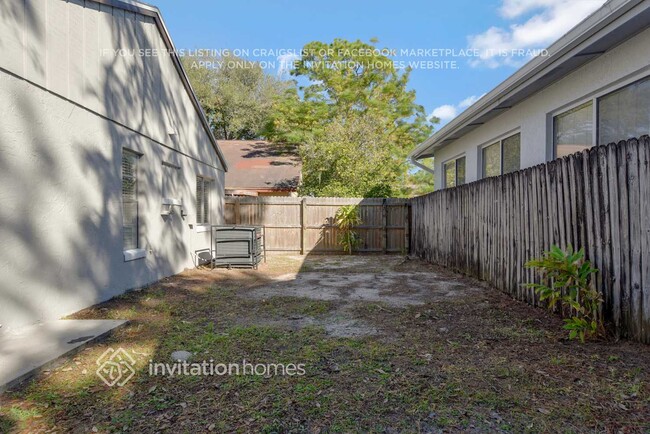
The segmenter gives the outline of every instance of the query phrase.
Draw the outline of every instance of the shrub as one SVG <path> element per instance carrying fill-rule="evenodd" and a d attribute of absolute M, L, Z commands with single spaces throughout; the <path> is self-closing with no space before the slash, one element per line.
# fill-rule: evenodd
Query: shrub
<path fill-rule="evenodd" d="M 556 246 L 552 246 L 551 250 L 544 253 L 541 258 L 531 260 L 526 263 L 526 267 L 538 270 L 542 276 L 542 283 L 525 284 L 525 286 L 534 289 L 539 295 L 541 301 L 545 301 L 549 310 L 554 311 L 558 310 L 564 318 L 565 323 L 564 328 L 569 331 L 569 339 L 579 338 L 583 343 L 586 337 L 596 336 L 602 333 L 604 329 L 601 311 L 602 303 L 602 298 L 600 294 L 594 287 L 592 277 L 598 270 L 592 267 L 589 261 L 585 261 L 583 248 L 575 252 L 570 244 L 565 252 Z"/>
<path fill-rule="evenodd" d="M 335 222 L 340 230 L 338 237 L 338 242 L 343 248 L 345 252 L 352 253 L 352 250 L 360 244 L 361 240 L 357 233 L 353 231 L 354 226 L 361 224 L 361 218 L 359 214 L 359 207 L 356 205 L 347 205 L 340 208 L 335 215 Z"/>

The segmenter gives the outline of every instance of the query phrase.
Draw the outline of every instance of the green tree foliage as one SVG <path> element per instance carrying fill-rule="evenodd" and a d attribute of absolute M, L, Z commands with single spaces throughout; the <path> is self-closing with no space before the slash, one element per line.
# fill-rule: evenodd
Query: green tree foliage
<path fill-rule="evenodd" d="M 258 63 L 232 56 L 225 56 L 218 58 L 183 57 L 183 63 L 193 88 L 206 114 L 217 139 L 253 139 L 259 137 L 270 118 L 274 103 L 282 99 L 292 84 L 278 79 L 265 73 Z"/>
<path fill-rule="evenodd" d="M 409 197 L 422 195 L 430 193 L 434 191 L 434 177 L 431 173 L 414 166 L 409 167 L 408 173 L 406 177 L 406 181 L 401 190 L 400 195 Z M 420 163 L 430 168 L 433 168 L 433 158 L 427 158 L 420 161 Z"/>
<path fill-rule="evenodd" d="M 337 117 L 323 127 L 323 131 L 316 136 L 310 136 L 300 148 L 300 152 L 303 163 L 303 177 L 300 192 L 303 195 L 343 197 L 386 197 L 396 194 L 395 187 L 405 169 L 405 161 L 390 142 L 386 142 L 384 118 L 369 113 L 358 113 L 352 116 Z"/>
<path fill-rule="evenodd" d="M 399 72 L 391 60 L 373 44 L 336 39 L 332 43 L 312 42 L 303 47 L 303 56 L 292 71 L 292 75 L 310 84 L 294 89 L 288 89 L 276 102 L 270 121 L 267 126 L 266 135 L 275 141 L 302 145 L 304 193 L 319 196 L 329 195 L 348 196 L 385 196 L 405 193 L 409 177 L 406 153 L 429 135 L 433 128 L 426 118 L 423 107 L 415 103 L 415 91 L 407 89 L 410 70 Z"/>

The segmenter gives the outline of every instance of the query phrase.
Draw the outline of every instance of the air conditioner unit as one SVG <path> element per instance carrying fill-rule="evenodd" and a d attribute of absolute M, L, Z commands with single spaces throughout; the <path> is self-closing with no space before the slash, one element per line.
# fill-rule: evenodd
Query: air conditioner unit
<path fill-rule="evenodd" d="M 174 207 L 179 207 L 181 216 L 185 215 L 184 213 L 182 201 L 178 199 L 164 198 L 162 201 L 161 212 L 161 216 L 169 216 L 174 214 Z"/>

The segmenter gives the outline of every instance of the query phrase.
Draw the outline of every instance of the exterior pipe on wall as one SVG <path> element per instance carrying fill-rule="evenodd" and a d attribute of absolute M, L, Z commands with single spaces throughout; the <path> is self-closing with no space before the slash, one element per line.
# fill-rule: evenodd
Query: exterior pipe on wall
<path fill-rule="evenodd" d="M 434 170 L 431 168 L 423 164 L 418 162 L 414 157 L 410 157 L 409 159 L 412 164 L 413 164 L 419 168 L 428 172 L 432 174 L 433 175 L 434 174 Z"/>

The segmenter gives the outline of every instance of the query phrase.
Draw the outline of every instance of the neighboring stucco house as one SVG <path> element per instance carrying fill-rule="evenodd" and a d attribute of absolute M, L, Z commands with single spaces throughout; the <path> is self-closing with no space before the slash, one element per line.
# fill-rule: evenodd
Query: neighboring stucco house
<path fill-rule="evenodd" d="M 260 140 L 218 140 L 219 145 L 223 152 L 229 168 L 225 181 L 226 195 L 231 196 L 296 196 L 301 179 L 301 162 L 296 147 L 285 145 L 279 145 Z"/>
<path fill-rule="evenodd" d="M 548 48 L 548 56 L 536 57 L 417 147 L 408 155 L 414 161 L 434 156 L 435 189 L 441 189 L 533 166 L 599 144 L 606 144 L 650 133 L 650 0 L 610 0 Z"/>
<path fill-rule="evenodd" d="M 227 167 L 177 56 L 158 9 L 131 1 L 107 0 L 13 0 L 0 2 L 0 325 L 12 327 L 58 317 L 194 266 L 199 253 L 209 250 L 209 236 L 205 224 L 223 222 L 224 178 Z"/>

